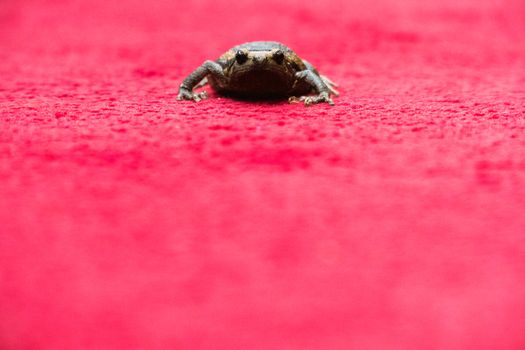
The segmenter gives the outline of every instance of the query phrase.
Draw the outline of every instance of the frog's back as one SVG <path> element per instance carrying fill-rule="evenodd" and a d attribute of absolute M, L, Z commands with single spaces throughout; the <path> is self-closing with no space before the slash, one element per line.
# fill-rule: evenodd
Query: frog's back
<path fill-rule="evenodd" d="M 279 49 L 285 52 L 294 52 L 290 48 L 283 44 L 278 42 L 270 41 L 256 41 L 254 42 L 248 42 L 237 46 L 231 49 L 235 51 L 242 49 L 246 49 L 250 51 L 270 51 L 274 49 Z"/>

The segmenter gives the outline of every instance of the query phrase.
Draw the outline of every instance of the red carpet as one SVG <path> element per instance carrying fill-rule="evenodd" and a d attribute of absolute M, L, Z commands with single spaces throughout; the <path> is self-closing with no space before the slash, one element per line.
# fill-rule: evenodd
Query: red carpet
<path fill-rule="evenodd" d="M 323 1 L 306 3 L 298 0 L 78 1 L 2 0 L 0 10 L 0 350 L 50 349 L 216 349 L 383 349 L 525 349 L 525 3 L 520 0 L 434 0 Z M 206 59 L 214 59 L 233 45 L 252 40 L 282 40 L 341 86 L 335 107 L 243 102 L 212 96 L 199 104 L 175 101 L 180 81 Z"/>

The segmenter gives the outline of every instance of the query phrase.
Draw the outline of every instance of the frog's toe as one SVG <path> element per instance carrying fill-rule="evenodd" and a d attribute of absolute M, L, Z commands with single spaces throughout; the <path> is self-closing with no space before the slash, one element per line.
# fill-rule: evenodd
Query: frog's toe
<path fill-rule="evenodd" d="M 288 99 L 289 103 L 303 103 L 307 106 L 312 104 L 315 103 L 314 100 L 315 97 L 311 96 L 301 96 L 299 97 L 293 96 Z"/>
<path fill-rule="evenodd" d="M 314 97 L 310 96 L 308 96 L 303 99 L 303 102 L 305 106 L 309 106 L 315 103 L 317 103 L 317 102 Z"/>
<path fill-rule="evenodd" d="M 298 103 L 302 101 L 305 96 L 300 97 L 294 96 L 290 96 L 292 97 L 289 97 L 288 101 L 290 104 L 293 103 Z"/>
<path fill-rule="evenodd" d="M 192 92 L 188 90 L 184 90 L 182 88 L 179 92 L 178 97 L 177 95 L 177 100 L 181 101 L 182 100 L 193 100 Z"/>
<path fill-rule="evenodd" d="M 192 99 L 196 102 L 198 102 L 204 99 L 207 99 L 208 97 L 207 93 L 204 90 L 203 92 L 197 93 L 192 93 Z"/>
<path fill-rule="evenodd" d="M 328 104 L 333 106 L 334 104 L 333 100 L 331 99 L 330 94 L 326 92 L 323 92 L 318 95 L 313 97 L 314 101 L 314 103 L 318 103 L 323 102 L 328 103 Z"/>
<path fill-rule="evenodd" d="M 335 104 L 333 100 L 328 96 L 329 97 L 324 97 L 314 103 L 324 102 L 327 103 L 331 106 L 334 106 Z"/>
<path fill-rule="evenodd" d="M 191 100 L 197 102 L 207 98 L 208 96 L 206 92 L 204 91 L 199 93 L 195 93 L 188 90 L 181 90 L 177 96 L 177 100 Z"/>
<path fill-rule="evenodd" d="M 303 102 L 305 106 L 310 106 L 310 105 L 319 103 L 324 102 L 329 104 L 330 105 L 334 105 L 333 101 L 328 93 L 323 92 L 318 95 L 310 96 L 305 96 L 297 97 L 293 96 L 289 98 L 289 103 L 296 103 Z"/>

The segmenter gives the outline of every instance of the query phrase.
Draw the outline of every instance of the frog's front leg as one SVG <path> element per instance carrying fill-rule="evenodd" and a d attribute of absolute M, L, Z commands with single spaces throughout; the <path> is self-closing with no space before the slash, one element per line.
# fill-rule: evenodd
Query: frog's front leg
<path fill-rule="evenodd" d="M 208 97 L 205 91 L 198 93 L 193 92 L 193 89 L 205 78 L 209 75 L 213 75 L 215 77 L 219 80 L 225 79 L 222 66 L 216 62 L 211 61 L 207 60 L 199 67 L 188 76 L 182 83 L 179 88 L 179 92 L 176 100 L 192 100 L 197 102 Z"/>
<path fill-rule="evenodd" d="M 305 105 L 309 105 L 324 102 L 334 106 L 334 103 L 330 96 L 331 90 L 329 86 L 325 83 L 321 77 L 312 70 L 306 69 L 307 70 L 300 71 L 295 74 L 296 79 L 299 81 L 303 81 L 310 85 L 317 94 L 312 96 L 290 97 L 289 102 L 304 102 Z"/>

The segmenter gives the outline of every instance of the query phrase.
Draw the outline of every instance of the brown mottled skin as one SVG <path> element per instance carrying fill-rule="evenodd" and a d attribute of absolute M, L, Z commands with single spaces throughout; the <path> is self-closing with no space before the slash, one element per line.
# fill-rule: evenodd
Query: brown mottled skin
<path fill-rule="evenodd" d="M 281 43 L 273 42 L 250 42 L 232 48 L 215 61 L 206 61 L 186 78 L 179 87 L 178 100 L 188 100 L 199 101 L 207 97 L 206 92 L 193 92 L 194 88 L 200 87 L 209 83 L 215 91 L 222 95 L 253 99 L 278 98 L 289 98 L 290 102 L 303 102 L 307 105 L 323 102 L 334 105 L 330 95 L 339 95 L 334 88 L 336 84 L 318 73 L 312 65 L 298 57 L 291 49 Z"/>

